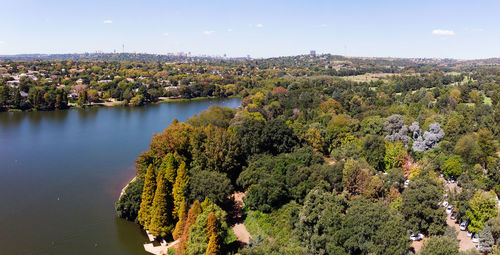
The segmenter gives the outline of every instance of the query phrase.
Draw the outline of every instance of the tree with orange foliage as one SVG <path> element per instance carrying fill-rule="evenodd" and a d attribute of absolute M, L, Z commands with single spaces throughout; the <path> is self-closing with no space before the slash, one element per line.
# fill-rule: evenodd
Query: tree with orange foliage
<path fill-rule="evenodd" d="M 175 255 L 185 255 L 186 253 L 187 245 L 189 238 L 189 230 L 191 226 L 195 223 L 196 219 L 201 213 L 202 211 L 200 203 L 197 199 L 191 206 L 191 207 L 188 212 L 188 216 L 187 217 L 186 222 L 183 228 L 183 232 L 180 238 L 180 241 L 178 246 L 175 251 Z"/>

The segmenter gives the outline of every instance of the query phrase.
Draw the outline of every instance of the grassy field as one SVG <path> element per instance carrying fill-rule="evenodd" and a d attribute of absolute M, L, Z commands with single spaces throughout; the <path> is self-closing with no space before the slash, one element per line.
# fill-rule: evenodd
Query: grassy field
<path fill-rule="evenodd" d="M 351 76 L 347 76 L 341 77 L 344 79 L 356 82 L 367 82 L 376 81 L 381 79 L 385 79 L 392 76 L 399 75 L 401 74 L 387 73 L 365 73 L 367 74 Z"/>

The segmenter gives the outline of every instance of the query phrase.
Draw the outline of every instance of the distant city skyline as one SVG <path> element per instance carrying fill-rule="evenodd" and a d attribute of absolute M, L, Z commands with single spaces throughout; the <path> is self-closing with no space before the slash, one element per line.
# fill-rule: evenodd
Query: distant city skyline
<path fill-rule="evenodd" d="M 159 54 L 190 52 L 194 55 L 241 57 L 251 56 L 256 58 L 286 56 L 314 53 L 367 57 L 440 58 L 470 59 L 500 57 L 500 16 L 496 13 L 500 8 L 500 2 L 488 0 L 468 1 L 416 1 L 412 3 L 405 1 L 288 1 L 140 1 L 45 1 L 22 0 L 2 2 L 3 13 L 0 17 L 0 55 L 40 53 L 49 54 L 96 52 L 130 52 Z"/>

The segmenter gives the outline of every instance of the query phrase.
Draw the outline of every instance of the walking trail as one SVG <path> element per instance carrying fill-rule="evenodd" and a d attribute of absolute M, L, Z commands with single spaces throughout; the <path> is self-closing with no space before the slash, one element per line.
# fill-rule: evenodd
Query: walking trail
<path fill-rule="evenodd" d="M 251 237 L 250 233 L 247 230 L 244 224 L 244 219 L 242 213 L 242 208 L 244 204 L 243 199 L 245 195 L 243 192 L 236 192 L 230 196 L 234 200 L 234 205 L 231 211 L 229 211 L 229 214 L 234 234 L 239 242 L 244 245 L 248 244 Z"/>

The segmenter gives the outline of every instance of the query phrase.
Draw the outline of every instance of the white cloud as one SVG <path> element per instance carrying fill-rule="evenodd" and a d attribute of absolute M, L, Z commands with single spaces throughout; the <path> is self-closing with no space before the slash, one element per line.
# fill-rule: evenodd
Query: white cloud
<path fill-rule="evenodd" d="M 433 36 L 434 35 L 438 35 L 449 36 L 455 35 L 455 32 L 452 30 L 451 30 L 436 29 L 432 31 Z"/>
<path fill-rule="evenodd" d="M 166 32 L 162 34 L 165 36 L 169 36 L 169 33 Z"/>
<path fill-rule="evenodd" d="M 114 21 L 110 20 L 104 20 L 104 22 L 102 23 L 106 24 L 110 24 Z"/>
<path fill-rule="evenodd" d="M 208 31 L 203 31 L 203 34 L 206 35 L 211 35 L 216 32 L 213 30 L 206 30 Z"/>
<path fill-rule="evenodd" d="M 232 28 L 228 28 L 227 31 L 228 32 L 232 32 L 234 30 Z"/>
<path fill-rule="evenodd" d="M 257 24 L 256 27 L 261 28 L 265 25 L 262 24 Z"/>
<path fill-rule="evenodd" d="M 5 41 L 0 41 L 0 45 L 5 44 Z"/>

